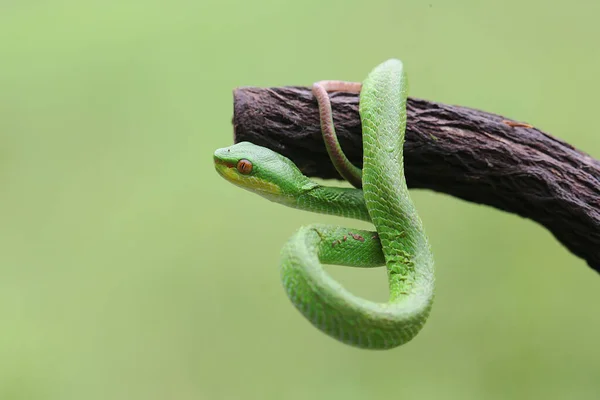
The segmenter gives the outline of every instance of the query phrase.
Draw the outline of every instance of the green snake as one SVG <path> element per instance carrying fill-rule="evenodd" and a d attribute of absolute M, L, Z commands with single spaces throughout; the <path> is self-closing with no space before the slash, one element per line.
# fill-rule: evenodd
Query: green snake
<path fill-rule="evenodd" d="M 216 151 L 214 159 L 216 171 L 228 181 L 277 203 L 304 210 L 373 222 L 376 232 L 319 224 L 301 227 L 286 243 L 281 252 L 280 272 L 284 288 L 292 303 L 314 326 L 337 340 L 356 347 L 372 349 L 390 349 L 410 341 L 422 328 L 431 310 L 434 282 L 432 253 L 420 219 L 409 194 L 404 174 L 403 147 L 406 122 L 407 81 L 402 62 L 392 59 L 377 66 L 361 84 L 333 81 L 326 81 L 313 87 L 315 95 L 328 91 L 360 91 L 359 113 L 361 118 L 363 143 L 363 171 L 349 164 L 336 139 L 328 96 L 318 96 L 322 130 L 328 152 L 337 170 L 358 188 L 325 187 L 307 178 L 290 160 L 271 150 L 245 141 Z M 386 265 L 390 297 L 387 303 L 372 302 L 350 293 L 325 271 L 323 264 L 341 265 L 368 268 Z"/>

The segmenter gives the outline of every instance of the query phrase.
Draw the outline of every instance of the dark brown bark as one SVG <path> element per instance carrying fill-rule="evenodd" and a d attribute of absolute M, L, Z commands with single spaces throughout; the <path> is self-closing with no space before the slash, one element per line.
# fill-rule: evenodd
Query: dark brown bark
<path fill-rule="evenodd" d="M 408 120 L 405 149 L 406 176 L 409 187 L 429 189 L 449 194 L 474 203 L 484 204 L 534 220 L 545 227 L 574 254 L 586 260 L 593 269 L 600 272 L 600 161 L 537 129 L 509 125 L 502 116 L 463 107 L 442 104 L 411 98 L 407 104 Z M 304 87 L 256 88 L 238 88 L 234 93 L 234 142 L 247 141 L 270 148 L 291 159 L 308 176 L 341 179 L 328 158 L 320 133 L 317 104 L 309 89 Z M 358 111 L 358 95 L 334 92 L 332 99 L 335 126 L 343 149 L 353 163 L 361 166 L 362 158 L 361 128 Z"/>

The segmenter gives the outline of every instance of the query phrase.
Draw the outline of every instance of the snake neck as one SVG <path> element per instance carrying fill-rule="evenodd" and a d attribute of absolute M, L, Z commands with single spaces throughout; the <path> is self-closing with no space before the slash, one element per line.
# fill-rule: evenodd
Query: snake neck
<path fill-rule="evenodd" d="M 300 209 L 313 212 L 338 216 L 366 221 L 371 221 L 364 199 L 362 190 L 351 188 L 343 188 L 322 186 L 315 183 L 298 194 L 291 206 Z"/>

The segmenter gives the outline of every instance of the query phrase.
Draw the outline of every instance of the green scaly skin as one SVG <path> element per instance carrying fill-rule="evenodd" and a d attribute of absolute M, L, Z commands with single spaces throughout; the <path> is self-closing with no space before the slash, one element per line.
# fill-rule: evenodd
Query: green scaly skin
<path fill-rule="evenodd" d="M 418 333 L 428 317 L 433 301 L 433 259 L 428 242 L 405 181 L 403 163 L 403 148 L 406 119 L 407 82 L 401 61 L 390 60 L 375 68 L 363 83 L 359 108 L 362 122 L 364 159 L 362 174 L 362 189 L 324 187 L 305 177 L 290 160 L 270 150 L 246 142 L 216 151 L 214 157 L 216 170 L 225 178 L 235 184 L 276 202 L 299 209 L 369 221 L 375 225 L 376 232 L 365 231 L 325 225 L 314 225 L 303 227 L 285 244 L 281 254 L 281 277 L 288 296 L 299 311 L 315 326 L 327 334 L 347 344 L 363 348 L 378 349 L 389 349 L 406 343 Z M 344 288 L 325 271 L 322 264 L 333 264 L 360 267 L 387 266 L 390 298 L 388 303 L 377 303 L 357 297 Z M 252 163 L 252 172 L 246 175 L 237 172 L 236 165 L 242 158 Z"/>

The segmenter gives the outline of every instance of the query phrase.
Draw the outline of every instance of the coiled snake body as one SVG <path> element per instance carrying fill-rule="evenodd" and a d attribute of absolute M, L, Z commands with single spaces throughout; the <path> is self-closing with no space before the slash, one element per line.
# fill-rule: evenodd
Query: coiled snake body
<path fill-rule="evenodd" d="M 388 349 L 407 343 L 419 332 L 428 317 L 433 301 L 433 257 L 419 217 L 409 194 L 404 175 L 403 150 L 406 115 L 407 82 L 402 63 L 394 58 L 376 67 L 361 85 L 342 82 L 324 82 L 312 88 L 319 101 L 323 133 L 329 154 L 338 171 L 358 188 L 338 188 L 322 186 L 304 176 L 290 160 L 268 149 L 246 142 L 215 151 L 214 158 L 217 172 L 231 182 L 275 202 L 309 211 L 371 221 L 375 227 L 375 232 L 318 224 L 302 227 L 285 244 L 281 253 L 281 277 L 287 294 L 297 309 L 315 326 L 327 334 L 347 344 L 363 348 Z M 334 90 L 360 90 L 360 111 L 363 139 L 363 167 L 362 172 L 347 161 L 335 136 L 328 97 L 322 92 Z M 373 302 L 353 295 L 332 278 L 323 267 L 323 263 L 367 268 L 386 265 L 388 276 L 390 297 L 387 303 Z"/>

